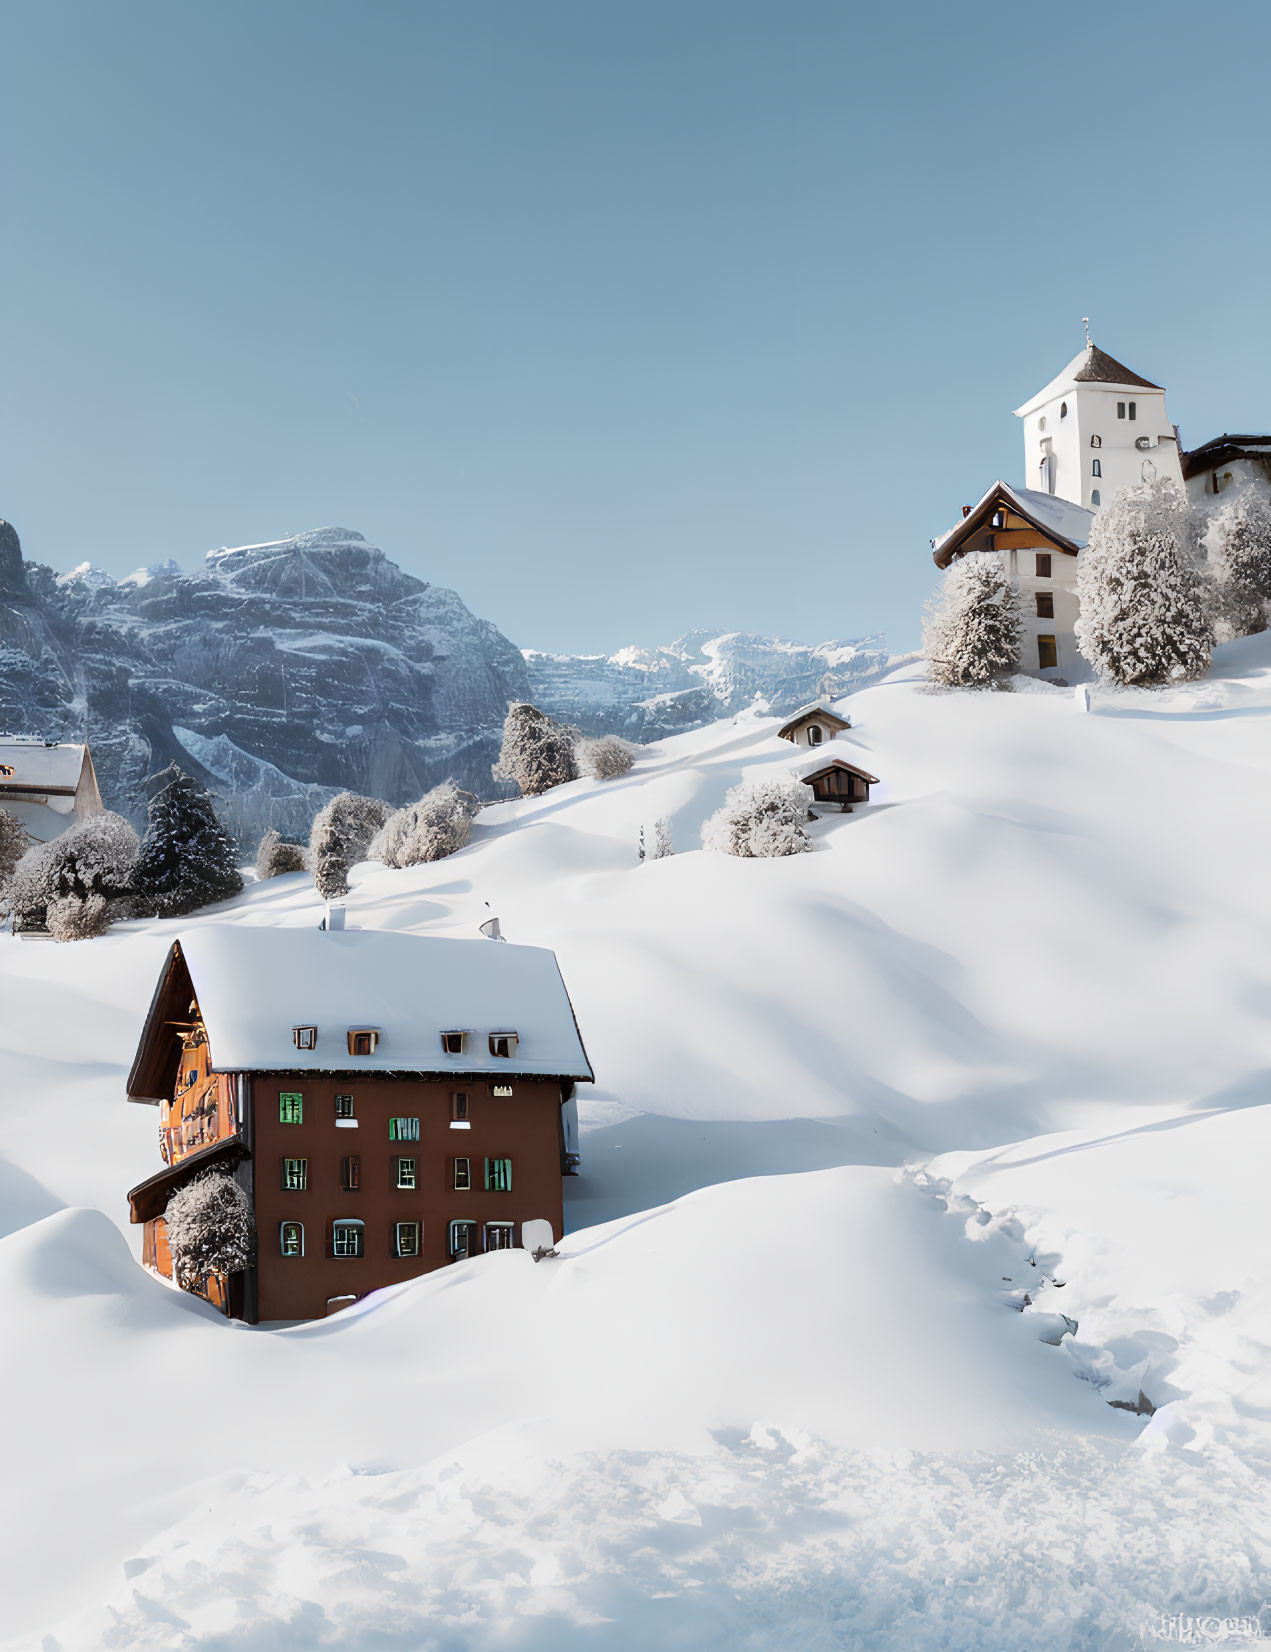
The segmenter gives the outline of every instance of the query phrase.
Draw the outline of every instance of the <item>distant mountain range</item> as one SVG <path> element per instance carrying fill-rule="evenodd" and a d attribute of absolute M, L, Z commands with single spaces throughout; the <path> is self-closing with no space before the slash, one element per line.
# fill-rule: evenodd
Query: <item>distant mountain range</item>
<path fill-rule="evenodd" d="M 642 741 L 697 727 L 760 700 L 780 712 L 818 696 L 839 696 L 878 678 L 892 665 L 881 636 L 809 646 L 739 633 L 693 632 L 662 649 L 627 648 L 611 656 L 561 656 L 520 650 L 490 622 L 475 616 L 454 592 L 410 576 L 356 532 L 330 527 L 268 544 L 211 551 L 194 575 L 169 560 L 117 580 L 86 561 L 65 574 L 23 560 L 15 529 L 0 523 L 0 730 L 89 739 L 105 801 L 139 822 L 144 816 L 146 779 L 173 759 L 205 781 L 218 797 L 227 823 L 249 848 L 268 825 L 301 836 L 316 809 L 340 788 L 368 792 L 400 805 L 447 776 L 486 797 L 496 793 L 490 774 L 508 701 L 523 698 L 591 733 L 614 732 Z"/>

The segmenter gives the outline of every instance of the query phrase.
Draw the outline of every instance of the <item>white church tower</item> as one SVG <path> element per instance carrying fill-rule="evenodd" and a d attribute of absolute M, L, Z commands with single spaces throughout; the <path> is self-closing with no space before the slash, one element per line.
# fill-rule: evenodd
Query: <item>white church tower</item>
<path fill-rule="evenodd" d="M 1087 345 L 1053 380 L 1015 412 L 1023 423 L 1025 450 L 1025 488 L 1063 498 L 1097 512 L 1117 491 L 1161 474 L 1183 485 L 1177 430 L 1167 418 L 1164 389 L 1133 372 L 1091 343 L 1087 324 Z"/>

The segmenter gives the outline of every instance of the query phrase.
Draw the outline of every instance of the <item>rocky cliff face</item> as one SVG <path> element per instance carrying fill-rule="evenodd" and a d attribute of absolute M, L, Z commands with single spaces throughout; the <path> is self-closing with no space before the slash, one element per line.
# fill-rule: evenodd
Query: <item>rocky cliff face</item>
<path fill-rule="evenodd" d="M 532 700 L 542 709 L 578 725 L 586 733 L 618 732 L 640 741 L 694 728 L 762 701 L 775 713 L 785 713 L 818 698 L 837 698 L 877 680 L 898 662 L 887 653 L 883 636 L 806 645 L 756 635 L 698 630 L 658 649 L 627 648 L 611 656 L 566 656 L 527 652 Z"/>
<path fill-rule="evenodd" d="M 140 819 L 146 778 L 172 759 L 210 784 L 232 829 L 250 846 L 267 825 L 303 836 L 317 806 L 344 787 L 403 803 L 447 776 L 486 796 L 507 702 L 529 694 L 523 656 L 495 627 L 473 615 L 453 592 L 413 579 L 353 531 L 326 528 L 277 543 L 209 552 L 203 571 L 189 576 L 170 562 L 115 583 L 87 565 L 62 578 L 22 561 L 0 534 L 0 728 L 89 739 L 107 803 Z"/>

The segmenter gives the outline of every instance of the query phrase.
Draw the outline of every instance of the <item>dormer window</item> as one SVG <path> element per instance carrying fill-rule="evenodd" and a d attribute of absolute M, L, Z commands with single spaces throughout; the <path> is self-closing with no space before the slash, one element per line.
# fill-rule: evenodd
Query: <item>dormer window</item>
<path fill-rule="evenodd" d="M 292 1027 L 292 1037 L 294 1046 L 299 1050 L 312 1050 L 316 1048 L 318 1030 L 316 1026 L 307 1025 Z"/>
<path fill-rule="evenodd" d="M 459 1055 L 464 1053 L 466 1042 L 467 1032 L 463 1030 L 451 1030 L 440 1033 L 444 1053 L 451 1055 Z"/>
<path fill-rule="evenodd" d="M 489 1039 L 489 1047 L 491 1056 L 499 1058 L 512 1058 L 519 1042 L 518 1034 L 514 1031 L 503 1031 L 490 1034 Z"/>
<path fill-rule="evenodd" d="M 369 1056 L 375 1053 L 380 1035 L 378 1029 L 350 1029 L 347 1034 L 348 1054 L 356 1056 Z"/>
<path fill-rule="evenodd" d="M 810 745 L 816 745 L 822 743 L 823 739 L 823 731 L 819 724 L 812 723 L 808 727 L 808 740 Z"/>
<path fill-rule="evenodd" d="M 15 773 L 15 769 L 12 765 L 0 764 L 0 778 L 9 778 L 13 777 Z"/>

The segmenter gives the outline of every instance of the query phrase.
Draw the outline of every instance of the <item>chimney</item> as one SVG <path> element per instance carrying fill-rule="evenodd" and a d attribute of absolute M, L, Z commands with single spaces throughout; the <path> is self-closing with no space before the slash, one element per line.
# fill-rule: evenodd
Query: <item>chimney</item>
<path fill-rule="evenodd" d="M 479 926 L 480 932 L 484 937 L 499 941 L 503 940 L 499 918 L 495 916 L 484 922 Z"/>
<path fill-rule="evenodd" d="M 964 504 L 962 507 L 962 515 L 964 520 L 971 512 L 972 507 L 968 504 Z"/>
<path fill-rule="evenodd" d="M 342 903 L 334 902 L 327 902 L 325 914 L 320 928 L 327 931 L 345 931 L 345 908 Z"/>

